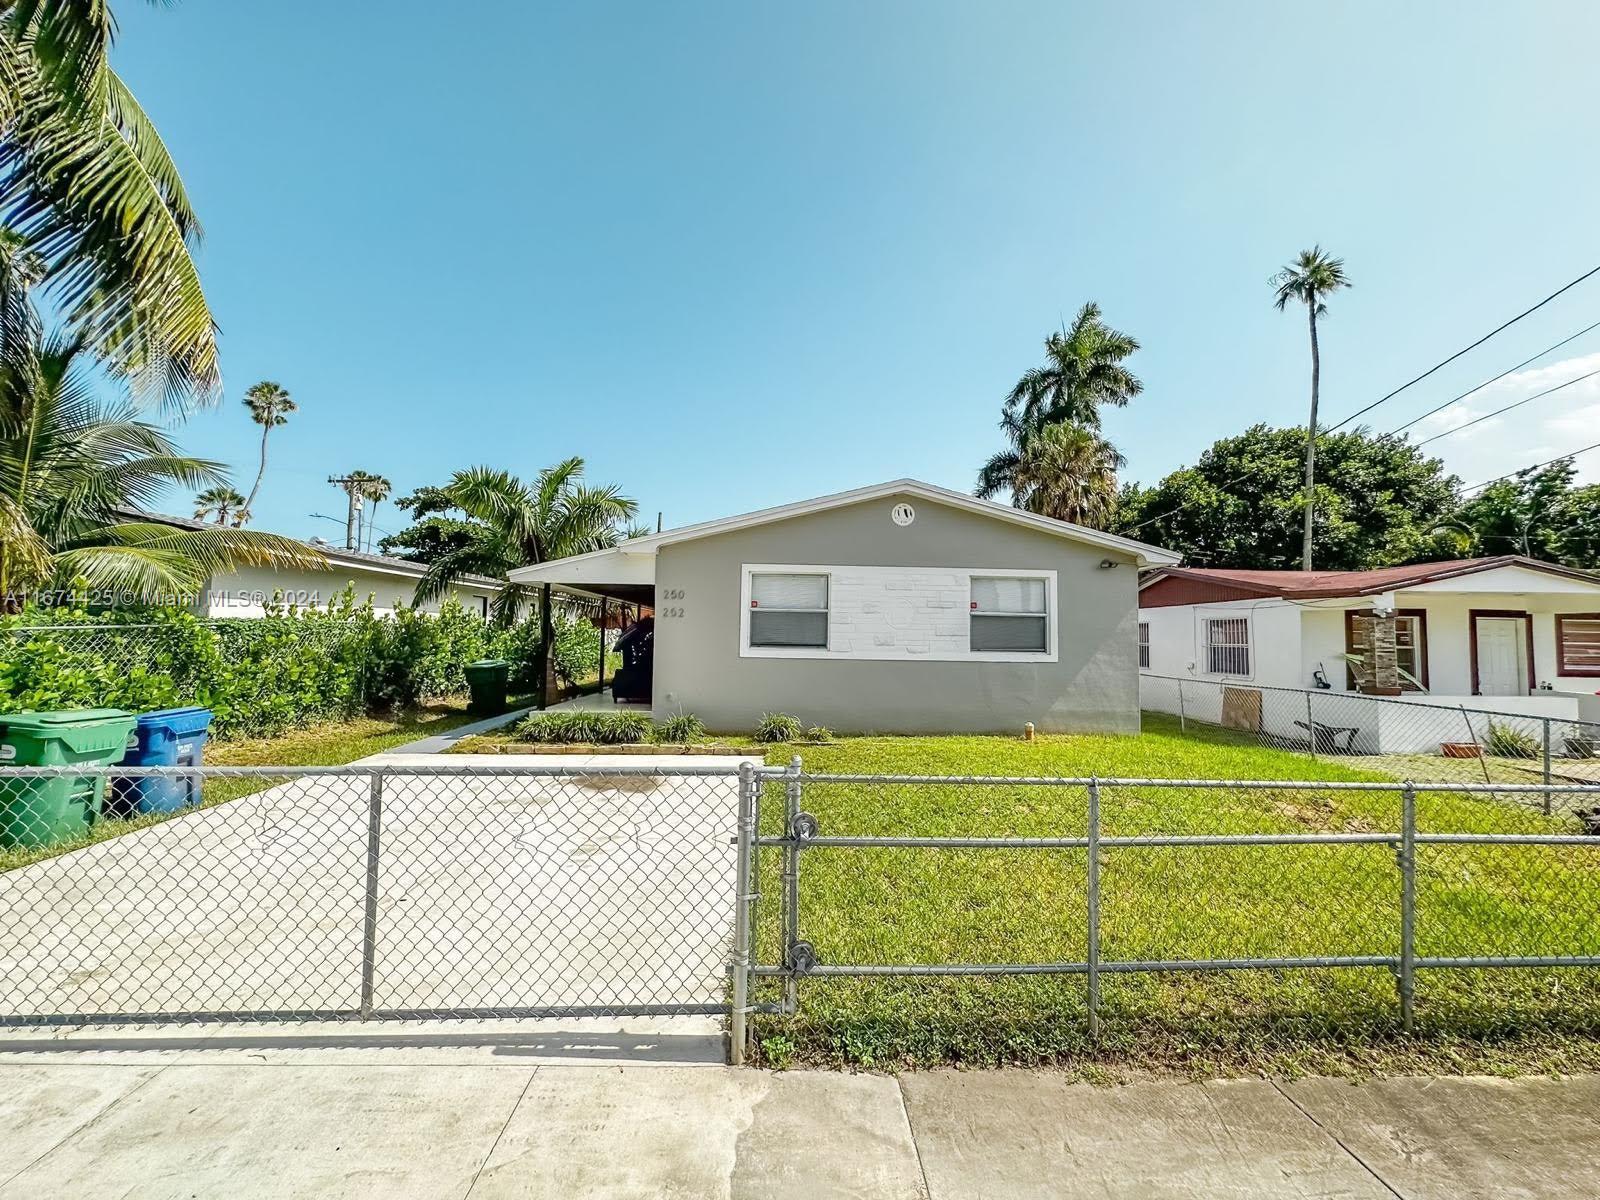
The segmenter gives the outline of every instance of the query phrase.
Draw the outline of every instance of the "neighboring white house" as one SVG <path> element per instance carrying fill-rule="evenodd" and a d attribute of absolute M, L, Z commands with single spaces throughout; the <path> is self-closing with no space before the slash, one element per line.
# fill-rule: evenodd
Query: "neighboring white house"
<path fill-rule="evenodd" d="M 351 586 L 359 604 L 370 598 L 376 612 L 385 614 L 412 604 L 417 584 L 426 572 L 423 564 L 388 556 L 342 549 L 307 541 L 306 545 L 327 558 L 327 570 L 284 569 L 265 567 L 242 567 L 212 576 L 204 592 L 192 602 L 194 610 L 207 618 L 250 618 L 264 616 L 268 603 L 326 606 Z M 470 575 L 453 585 L 445 598 L 422 605 L 424 611 L 437 612 L 448 596 L 457 599 L 468 611 L 486 616 L 495 595 L 505 586 L 502 581 Z M 168 515 L 127 512 L 127 517 L 182 528 L 207 528 L 206 522 Z"/>
<path fill-rule="evenodd" d="M 1139 622 L 1146 708 L 1171 708 L 1164 698 L 1173 692 L 1154 677 L 1178 677 L 1238 688 L 1328 689 L 1336 693 L 1365 692 L 1445 708 L 1467 708 L 1568 720 L 1600 721 L 1600 576 L 1515 555 L 1352 572 L 1255 571 L 1169 567 L 1149 572 L 1141 584 Z M 1369 661 L 1373 629 L 1388 627 L 1392 617 L 1391 687 L 1374 686 L 1350 660 Z M 1193 689 L 1190 698 L 1216 703 L 1221 687 Z M 1418 735 L 1418 741 L 1450 740 L 1448 727 L 1438 737 Z"/>
<path fill-rule="evenodd" d="M 1176 562 L 1177 556 L 1151 546 L 912 480 L 900 480 L 629 540 L 612 549 L 512 570 L 516 582 L 653 608 L 654 617 L 617 685 L 650 702 L 657 717 L 692 712 L 718 731 L 749 730 L 765 712 L 788 712 L 810 722 L 849 732 L 1021 731 L 1026 722 L 1043 731 L 1138 731 L 1139 714 L 1135 632 L 1139 568 Z"/>

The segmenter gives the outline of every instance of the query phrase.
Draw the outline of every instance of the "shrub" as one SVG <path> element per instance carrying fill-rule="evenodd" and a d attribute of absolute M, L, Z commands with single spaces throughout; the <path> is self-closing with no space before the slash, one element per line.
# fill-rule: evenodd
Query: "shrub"
<path fill-rule="evenodd" d="M 805 740 L 812 742 L 824 743 L 831 742 L 835 736 L 828 726 L 816 725 L 806 729 L 804 735 Z"/>
<path fill-rule="evenodd" d="M 1539 758 L 1542 752 L 1542 744 L 1536 736 L 1509 726 L 1491 721 L 1484 742 L 1485 749 L 1491 756 L 1526 759 Z"/>
<path fill-rule="evenodd" d="M 381 617 L 348 590 L 324 608 L 270 606 L 261 619 L 204 620 L 185 610 L 155 608 L 92 612 L 83 607 L 25 608 L 20 614 L 0 618 L 0 711 L 112 706 L 137 711 L 197 703 L 214 709 L 214 736 L 272 735 L 317 721 L 348 717 L 375 707 L 396 707 L 465 690 L 464 663 L 531 644 L 530 657 L 537 661 L 537 623 L 506 630 L 494 629 L 452 599 L 433 617 L 406 606 Z"/>
<path fill-rule="evenodd" d="M 803 731 L 802 723 L 797 717 L 782 713 L 763 713 L 755 732 L 755 739 L 760 742 L 769 743 L 779 743 L 799 740 Z"/>
<path fill-rule="evenodd" d="M 657 741 L 688 744 L 700 741 L 705 737 L 706 731 L 704 723 L 695 715 L 687 713 L 678 713 L 657 724 L 656 729 Z"/>
<path fill-rule="evenodd" d="M 643 713 L 576 710 L 572 711 L 537 713 L 527 718 L 516 727 L 514 737 L 523 742 L 570 744 L 638 744 L 650 738 L 652 728 L 650 720 Z"/>

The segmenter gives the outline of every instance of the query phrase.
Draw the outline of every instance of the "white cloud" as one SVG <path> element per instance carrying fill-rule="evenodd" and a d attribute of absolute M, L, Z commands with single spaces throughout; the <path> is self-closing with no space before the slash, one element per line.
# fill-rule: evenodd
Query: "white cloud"
<path fill-rule="evenodd" d="M 1600 440 L 1600 374 L 1580 378 L 1600 370 L 1600 353 L 1560 361 L 1510 375 L 1418 422 L 1405 433 L 1414 444 L 1437 436 L 1422 449 L 1438 457 L 1468 485 L 1478 483 L 1558 456 Z M 1600 449 L 1578 457 L 1575 462 L 1580 482 L 1600 482 Z M 1520 400 L 1528 401 L 1504 414 L 1470 423 Z M 1580 380 L 1548 395 L 1532 397 L 1573 380 Z"/>

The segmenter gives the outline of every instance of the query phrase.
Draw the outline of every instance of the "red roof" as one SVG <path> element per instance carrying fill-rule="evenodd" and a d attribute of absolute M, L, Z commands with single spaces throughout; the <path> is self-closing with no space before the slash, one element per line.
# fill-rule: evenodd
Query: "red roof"
<path fill-rule="evenodd" d="M 1156 569 L 1141 586 L 1147 588 L 1163 579 L 1174 578 L 1215 585 L 1253 596 L 1297 598 L 1357 596 L 1391 591 L 1507 566 L 1516 566 L 1600 585 L 1600 575 L 1517 555 L 1507 555 L 1472 559 L 1440 561 L 1362 571 L 1299 571 L 1214 569 L 1177 567 Z"/>

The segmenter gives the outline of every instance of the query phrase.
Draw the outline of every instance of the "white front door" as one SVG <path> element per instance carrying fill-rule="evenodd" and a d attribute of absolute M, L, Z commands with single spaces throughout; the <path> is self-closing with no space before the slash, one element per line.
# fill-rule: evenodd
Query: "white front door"
<path fill-rule="evenodd" d="M 1479 694 L 1490 696 L 1527 695 L 1526 617 L 1480 617 L 1476 620 L 1478 684 Z"/>

